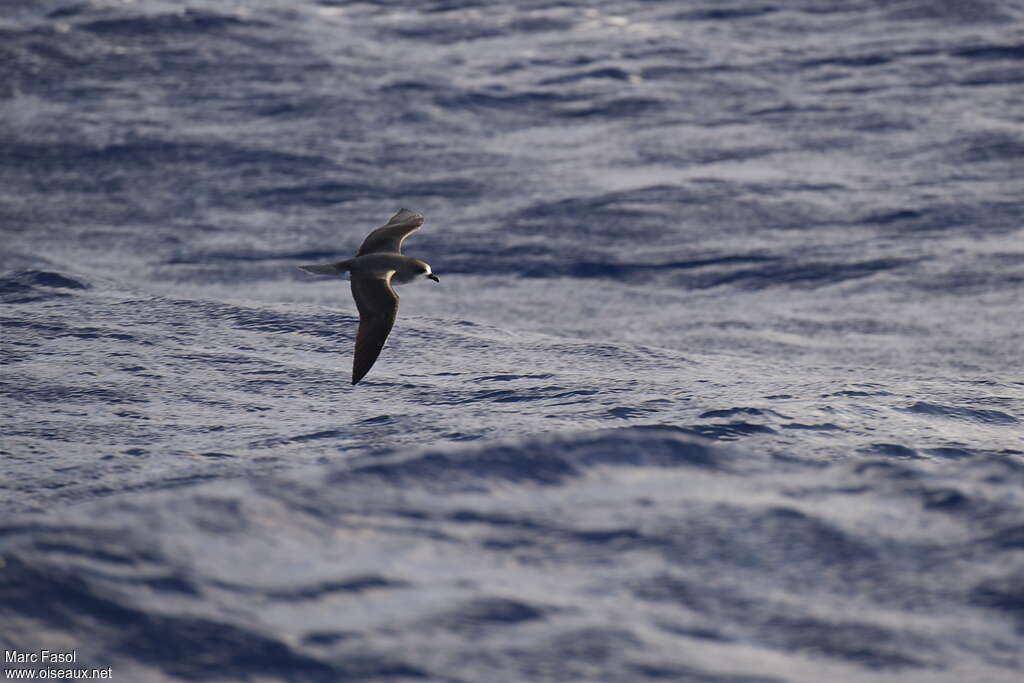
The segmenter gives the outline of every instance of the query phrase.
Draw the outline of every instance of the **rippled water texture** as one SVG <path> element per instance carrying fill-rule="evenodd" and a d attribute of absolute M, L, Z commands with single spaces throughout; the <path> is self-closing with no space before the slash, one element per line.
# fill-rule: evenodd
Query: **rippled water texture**
<path fill-rule="evenodd" d="M 77 650 L 77 666 L 108 668 L 121 681 L 807 681 L 1019 681 L 1024 671 L 1024 12 L 1021 2 L 520 2 L 509 8 L 473 2 L 0 2 L 0 396 L 0 640 L 6 651 Z M 377 364 L 358 387 L 348 384 L 357 314 L 346 283 L 306 275 L 297 265 L 352 256 L 365 234 L 403 206 L 428 217 L 405 251 L 430 263 L 442 282 L 405 286 L 397 325 Z"/>

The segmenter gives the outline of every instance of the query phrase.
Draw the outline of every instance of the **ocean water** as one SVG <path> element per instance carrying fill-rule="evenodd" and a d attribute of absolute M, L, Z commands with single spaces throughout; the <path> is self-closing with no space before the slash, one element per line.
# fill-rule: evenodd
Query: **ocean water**
<path fill-rule="evenodd" d="M 0 437 L 0 642 L 6 652 L 76 651 L 74 664 L 3 664 L 5 671 L 108 667 L 112 681 L 730 682 L 1021 681 L 1024 660 L 1024 3 L 947 1 L 639 2 L 314 1 L 0 0 L 0 296 L 3 422 Z M 376 366 L 357 387 L 349 384 L 357 315 L 346 282 L 307 275 L 297 265 L 352 256 L 365 234 L 403 206 L 428 217 L 405 251 L 430 263 L 442 281 L 404 286 L 398 322 Z"/>

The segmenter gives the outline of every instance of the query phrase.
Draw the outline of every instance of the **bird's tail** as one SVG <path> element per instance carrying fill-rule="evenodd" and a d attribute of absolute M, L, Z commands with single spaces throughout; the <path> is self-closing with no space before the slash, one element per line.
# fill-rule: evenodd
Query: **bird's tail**
<path fill-rule="evenodd" d="M 299 268 L 303 270 L 314 274 L 329 275 L 338 275 L 349 270 L 347 261 L 325 264 L 318 264 L 300 265 Z"/>

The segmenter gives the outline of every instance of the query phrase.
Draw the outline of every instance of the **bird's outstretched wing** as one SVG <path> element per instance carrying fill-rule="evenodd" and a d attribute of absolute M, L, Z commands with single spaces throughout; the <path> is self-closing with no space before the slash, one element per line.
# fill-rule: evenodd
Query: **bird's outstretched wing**
<path fill-rule="evenodd" d="M 421 227 L 426 220 L 423 216 L 407 209 L 400 209 L 385 225 L 374 230 L 367 236 L 359 249 L 357 256 L 377 252 L 400 253 L 403 241 L 412 233 Z"/>
<path fill-rule="evenodd" d="M 353 366 L 352 385 L 358 383 L 372 367 L 378 357 L 395 321 L 398 308 L 399 298 L 389 282 L 394 271 L 390 271 L 385 274 L 377 275 L 353 274 L 351 278 L 351 290 L 361 317 L 356 339 Z"/>

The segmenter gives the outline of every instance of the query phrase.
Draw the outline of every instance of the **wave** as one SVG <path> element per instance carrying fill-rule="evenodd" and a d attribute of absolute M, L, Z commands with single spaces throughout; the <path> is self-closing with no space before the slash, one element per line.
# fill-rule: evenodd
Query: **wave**
<path fill-rule="evenodd" d="M 10 518 L 0 526 L 0 551 L 6 580 L 0 590 L 0 618 L 20 626 L 8 639 L 15 648 L 57 634 L 96 661 L 193 680 L 259 674 L 290 681 L 409 679 L 480 680 L 478 668 L 486 661 L 491 677 L 561 680 L 583 676 L 596 661 L 607 680 L 661 680 L 666 673 L 695 670 L 685 654 L 712 641 L 726 653 L 755 645 L 790 665 L 808 659 L 858 672 L 929 670 L 944 676 L 967 663 L 1007 676 L 1024 668 L 1001 649 L 1020 613 L 1013 600 L 1019 576 L 975 572 L 998 555 L 1020 549 L 1019 511 L 1004 494 L 1024 484 L 1024 468 L 993 458 L 822 463 L 735 450 L 687 435 L 686 430 L 649 426 L 502 441 L 470 447 L 365 457 L 303 475 L 205 483 L 100 501 L 47 514 Z M 766 680 L 741 658 L 708 669 L 731 680 Z M 899 510 L 914 534 L 892 527 L 889 515 Z M 951 519 L 967 523 L 956 536 L 945 532 Z M 894 610 L 922 616 L 893 623 Z"/>
<path fill-rule="evenodd" d="M 14 304 L 35 302 L 55 298 L 70 296 L 76 291 L 89 289 L 90 285 L 83 281 L 55 272 L 29 269 L 15 272 L 0 278 L 0 304 Z"/>

